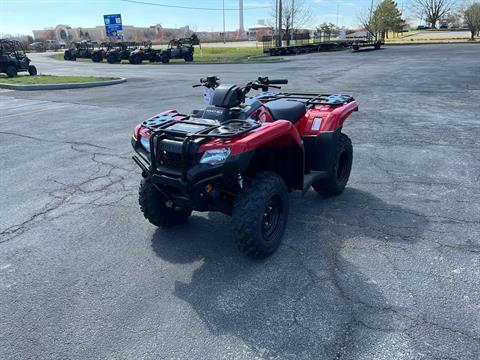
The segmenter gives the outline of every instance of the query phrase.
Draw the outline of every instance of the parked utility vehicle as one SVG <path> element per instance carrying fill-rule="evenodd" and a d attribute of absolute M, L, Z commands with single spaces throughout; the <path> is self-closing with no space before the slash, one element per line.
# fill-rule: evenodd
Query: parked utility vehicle
<path fill-rule="evenodd" d="M 5 73 L 9 77 L 13 77 L 17 76 L 18 72 L 28 72 L 32 76 L 37 75 L 37 71 L 36 67 L 30 64 L 31 60 L 26 56 L 24 48 L 20 42 L 11 40 L 0 39 L 0 73 Z"/>
<path fill-rule="evenodd" d="M 139 203 L 144 216 L 156 226 L 165 227 L 183 223 L 194 211 L 218 211 L 232 216 L 235 241 L 241 251 L 252 258 L 265 258 L 274 252 L 279 246 L 286 227 L 289 208 L 288 191 L 299 190 L 305 192 L 312 187 L 322 195 L 340 195 L 348 182 L 352 165 L 352 142 L 342 131 L 344 122 L 354 111 L 358 111 L 358 104 L 351 96 L 308 93 L 280 93 L 268 92 L 279 84 L 287 84 L 288 80 L 271 80 L 265 76 L 240 87 L 236 85 L 220 85 L 218 78 L 211 77 L 200 81 L 210 106 L 187 115 L 174 110 L 163 112 L 140 124 L 134 130 L 132 145 L 136 153 L 133 159 L 141 167 L 143 177 L 139 192 Z M 246 97 L 251 90 L 263 90 L 257 96 Z"/>
<path fill-rule="evenodd" d="M 183 59 L 187 62 L 192 62 L 194 59 L 193 55 L 194 53 L 194 45 L 199 44 L 198 38 L 193 36 L 189 38 L 175 39 L 170 41 L 167 49 L 163 50 L 160 54 L 160 60 L 164 63 L 168 63 L 172 59 Z"/>

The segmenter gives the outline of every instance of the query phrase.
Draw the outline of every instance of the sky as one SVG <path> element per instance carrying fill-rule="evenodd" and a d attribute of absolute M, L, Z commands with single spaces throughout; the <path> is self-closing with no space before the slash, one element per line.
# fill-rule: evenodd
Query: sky
<path fill-rule="evenodd" d="M 178 27 L 188 25 L 199 31 L 221 31 L 223 27 L 222 11 L 214 10 L 195 10 L 161 7 L 137 3 L 128 2 L 124 0 L 0 0 L 0 34 L 31 34 L 31 30 L 38 29 L 52 28 L 59 24 L 65 24 L 74 27 L 91 27 L 103 24 L 103 15 L 121 13 L 123 25 L 148 26 L 160 23 L 163 27 Z M 336 24 L 338 7 L 338 26 L 357 27 L 359 23 L 359 15 L 370 7 L 371 0 L 302 0 L 312 9 L 312 27 L 326 21 Z M 246 28 L 256 23 L 258 19 L 271 19 L 272 15 L 271 5 L 275 0 L 244 0 L 244 15 Z M 137 0 L 152 3 L 177 6 L 188 6 L 218 9 L 222 9 L 222 0 Z M 238 0 L 224 0 L 226 10 L 226 30 L 232 30 L 239 29 L 238 10 L 227 9 L 238 9 Z M 401 0 L 397 3 L 402 4 Z"/>

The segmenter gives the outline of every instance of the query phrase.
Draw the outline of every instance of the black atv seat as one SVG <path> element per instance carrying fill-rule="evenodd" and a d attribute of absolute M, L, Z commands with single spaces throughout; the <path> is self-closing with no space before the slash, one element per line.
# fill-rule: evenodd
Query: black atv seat
<path fill-rule="evenodd" d="M 304 104 L 300 102 L 296 101 L 292 101 L 280 99 L 281 100 L 276 100 L 266 103 L 265 105 L 269 110 L 275 120 L 288 120 L 294 124 L 299 121 L 302 116 L 306 114 L 306 108 Z"/>

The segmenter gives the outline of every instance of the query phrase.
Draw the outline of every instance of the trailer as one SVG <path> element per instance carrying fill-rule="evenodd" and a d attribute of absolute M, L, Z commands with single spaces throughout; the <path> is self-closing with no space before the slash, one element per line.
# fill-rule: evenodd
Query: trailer
<path fill-rule="evenodd" d="M 367 35 L 362 37 L 352 38 L 352 42 L 351 46 L 353 51 L 356 52 L 363 48 L 368 48 L 366 47 L 372 48 L 376 50 L 379 50 L 385 43 L 385 41 L 383 37 L 379 38 L 375 34 L 371 33 L 367 33 Z"/>

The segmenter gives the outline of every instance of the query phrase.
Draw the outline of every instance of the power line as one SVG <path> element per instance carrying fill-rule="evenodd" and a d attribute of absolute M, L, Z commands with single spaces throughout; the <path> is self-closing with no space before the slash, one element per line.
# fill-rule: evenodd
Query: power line
<path fill-rule="evenodd" d="M 172 8 L 184 9 L 193 10 L 218 11 L 238 11 L 241 9 L 237 8 L 214 8 L 200 7 L 196 7 L 176 5 L 171 5 L 155 3 L 145 1 L 135 0 L 121 0 L 119 1 L 144 5 L 148 5 L 161 7 Z M 263 9 L 270 8 L 270 6 L 257 6 L 255 7 L 244 7 L 243 10 L 250 10 Z"/>

